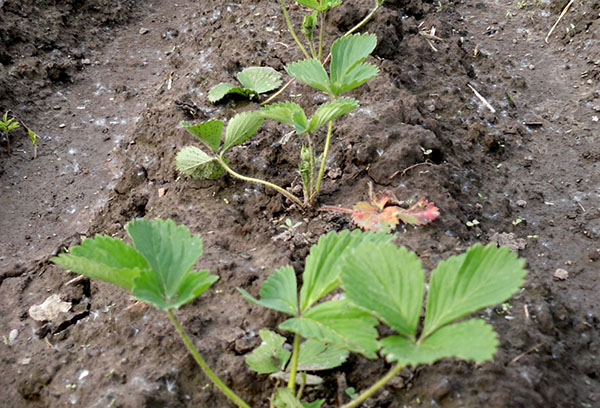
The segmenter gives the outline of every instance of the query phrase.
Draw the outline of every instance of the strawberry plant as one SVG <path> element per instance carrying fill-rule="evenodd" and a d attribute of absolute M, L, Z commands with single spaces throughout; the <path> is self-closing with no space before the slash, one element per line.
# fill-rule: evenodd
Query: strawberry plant
<path fill-rule="evenodd" d="M 231 119 L 226 130 L 223 144 L 221 147 L 222 120 L 212 120 L 192 126 L 185 122 L 181 124 L 212 152 L 208 154 L 196 147 L 186 147 L 177 154 L 176 167 L 182 173 L 193 177 L 208 178 L 217 178 L 225 171 L 242 180 L 259 183 L 273 188 L 297 204 L 301 207 L 313 205 L 319 191 L 324 172 L 332 135 L 333 121 L 358 107 L 358 101 L 352 98 L 337 98 L 341 94 L 356 88 L 379 73 L 375 66 L 363 62 L 376 46 L 376 36 L 367 34 L 343 37 L 334 42 L 331 51 L 331 75 L 327 73 L 319 61 L 313 59 L 298 62 L 285 67 L 289 74 L 300 81 L 329 94 L 332 100 L 320 106 L 309 120 L 305 112 L 298 104 L 290 102 L 273 104 L 262 108 L 260 112 L 249 112 L 238 114 Z M 300 151 L 301 161 L 299 167 L 304 189 L 304 200 L 302 201 L 281 187 L 266 181 L 241 175 L 230 168 L 224 156 L 225 152 L 247 140 L 254 135 L 264 119 L 270 119 L 293 127 L 297 135 L 305 135 L 307 141 Z M 316 151 L 315 133 L 327 123 L 328 128 L 323 151 L 319 161 Z"/>
<path fill-rule="evenodd" d="M 285 338 L 271 331 L 261 331 L 262 345 L 247 356 L 246 361 L 252 370 L 287 380 L 287 387 L 276 390 L 271 400 L 275 408 L 320 406 L 323 401 L 299 402 L 306 384 L 318 383 L 319 379 L 307 373 L 340 365 L 347 359 L 344 350 L 358 353 L 372 359 L 380 355 L 395 366 L 371 387 L 359 394 L 342 408 L 357 407 L 382 387 L 406 366 L 415 366 L 453 357 L 478 362 L 491 360 L 499 343 L 492 326 L 479 318 L 461 319 L 482 308 L 504 302 L 519 289 L 525 275 L 524 262 L 506 248 L 476 245 L 462 254 L 443 261 L 432 271 L 426 294 L 425 275 L 417 255 L 392 244 L 392 235 L 357 232 L 329 233 L 311 248 L 302 277 L 303 284 L 298 294 L 295 272 L 291 266 L 284 266 L 268 277 L 262 285 L 258 300 L 242 289 L 237 289 L 252 303 L 287 314 L 290 318 L 279 325 L 279 329 L 295 334 L 291 353 L 284 348 Z M 380 322 L 392 328 L 397 334 L 380 339 L 376 327 Z M 331 299 L 325 297 L 341 285 L 344 293 Z M 420 318 L 426 296 L 425 318 Z M 319 356 L 313 364 L 307 364 L 315 355 Z M 297 393 L 296 383 L 301 384 Z"/>
<path fill-rule="evenodd" d="M 100 235 L 92 239 L 84 239 L 80 245 L 71 247 L 69 251 L 50 260 L 76 273 L 117 285 L 130 292 L 138 299 L 151 304 L 166 313 L 188 350 L 205 373 L 222 392 L 226 395 L 240 408 L 251 408 L 246 403 L 223 383 L 210 368 L 185 332 L 172 311 L 195 299 L 208 289 L 219 278 L 205 270 L 195 271 L 193 267 L 203 252 L 201 236 L 192 236 L 187 228 L 177 225 L 171 220 L 150 220 L 138 219 L 131 222 L 125 227 L 134 246 L 131 246 L 118 239 Z"/>

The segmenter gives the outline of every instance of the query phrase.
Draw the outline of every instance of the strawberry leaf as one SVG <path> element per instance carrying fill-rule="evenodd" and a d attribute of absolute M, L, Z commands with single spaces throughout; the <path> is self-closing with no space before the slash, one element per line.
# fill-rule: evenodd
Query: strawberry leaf
<path fill-rule="evenodd" d="M 246 88 L 258 94 L 268 92 L 278 88 L 281 84 L 281 74 L 272 68 L 270 67 L 249 67 L 237 74 L 238 81 Z"/>
<path fill-rule="evenodd" d="M 220 145 L 223 126 L 223 121 L 219 120 L 211 120 L 194 125 L 190 125 L 188 122 L 182 121 L 181 124 L 187 131 L 211 150 L 216 153 Z"/>
<path fill-rule="evenodd" d="M 176 168 L 182 173 L 193 178 L 210 179 L 217 179 L 224 171 L 221 165 L 217 162 L 215 158 L 207 154 L 200 149 L 194 146 L 187 146 L 179 151 L 176 156 Z"/>
<path fill-rule="evenodd" d="M 260 330 L 259 335 L 262 340 L 262 344 L 246 357 L 245 360 L 250 369 L 261 374 L 268 374 L 283 370 L 290 357 L 291 353 L 282 347 L 285 342 L 285 338 L 269 330 Z"/>
<path fill-rule="evenodd" d="M 288 265 L 277 270 L 265 280 L 261 287 L 259 294 L 260 300 L 254 298 L 247 292 L 239 287 L 238 290 L 249 302 L 293 316 L 298 316 L 297 286 L 295 273 L 292 267 Z"/>
<path fill-rule="evenodd" d="M 245 97 L 255 93 L 251 90 L 240 87 L 227 83 L 219 83 L 211 88 L 208 95 L 208 100 L 213 103 L 217 102 L 222 99 L 227 95 L 232 94 L 239 94 Z"/>
<path fill-rule="evenodd" d="M 436 219 L 439 215 L 439 209 L 432 203 L 423 198 L 422 198 L 407 209 L 398 208 L 396 215 L 398 219 L 407 224 L 414 225 L 424 225 Z"/>

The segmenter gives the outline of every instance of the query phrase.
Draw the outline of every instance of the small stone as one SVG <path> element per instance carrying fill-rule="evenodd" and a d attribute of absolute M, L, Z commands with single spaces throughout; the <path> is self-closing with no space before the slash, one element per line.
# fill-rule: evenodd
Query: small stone
<path fill-rule="evenodd" d="M 559 268 L 558 270 L 557 268 L 553 276 L 557 280 L 565 280 L 567 279 L 569 274 L 566 270 Z"/>
<path fill-rule="evenodd" d="M 517 200 L 516 203 L 517 206 L 522 207 L 523 207 L 523 208 L 527 206 L 527 201 L 523 200 Z"/>
<path fill-rule="evenodd" d="M 599 122 L 599 117 L 597 116 L 593 116 L 592 119 L 593 122 Z"/>
<path fill-rule="evenodd" d="M 26 365 L 30 364 L 31 360 L 31 358 L 24 358 L 18 362 L 22 365 Z"/>
<path fill-rule="evenodd" d="M 65 313 L 69 311 L 72 306 L 70 302 L 64 302 L 60 299 L 59 295 L 53 294 L 46 299 L 42 304 L 38 305 L 31 306 L 29 310 L 29 314 L 34 320 L 39 321 L 52 321 L 56 319 L 61 313 Z"/>
<path fill-rule="evenodd" d="M 534 70 L 535 69 L 535 65 L 531 64 L 527 67 L 531 70 Z"/>
<path fill-rule="evenodd" d="M 165 196 L 166 192 L 166 188 L 159 188 L 158 190 L 158 194 L 159 198 L 161 198 Z"/>
<path fill-rule="evenodd" d="M 147 34 L 150 30 L 148 28 L 142 27 L 141 29 L 140 27 L 139 34 L 142 35 Z"/>
<path fill-rule="evenodd" d="M 65 128 L 66 126 L 67 125 L 63 123 L 59 125 L 59 128 Z"/>
<path fill-rule="evenodd" d="M 8 339 L 10 345 L 11 344 L 17 339 L 19 333 L 17 329 L 14 329 L 10 331 Z"/>
<path fill-rule="evenodd" d="M 80 62 L 84 65 L 90 65 L 92 64 L 91 60 L 86 58 L 87 59 L 84 59 Z"/>
<path fill-rule="evenodd" d="M 59 105 L 54 105 L 53 108 L 55 110 L 60 110 L 61 108 L 61 106 Z"/>

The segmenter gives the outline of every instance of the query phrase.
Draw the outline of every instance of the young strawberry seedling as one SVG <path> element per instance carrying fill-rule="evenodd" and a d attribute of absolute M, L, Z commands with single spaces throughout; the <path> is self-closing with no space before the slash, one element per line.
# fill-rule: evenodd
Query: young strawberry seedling
<path fill-rule="evenodd" d="M 151 304 L 166 313 L 191 355 L 214 384 L 240 408 L 251 408 L 246 403 L 223 383 L 208 366 L 190 339 L 173 313 L 173 309 L 177 309 L 198 297 L 219 279 L 205 270 L 197 271 L 192 269 L 203 252 L 201 236 L 192 236 L 187 228 L 177 225 L 171 220 L 154 220 L 136 219 L 127 224 L 126 229 L 133 243 L 133 247 L 118 239 L 100 235 L 92 239 L 84 239 L 80 245 L 71 247 L 69 252 L 50 259 L 54 262 L 76 273 L 117 285 L 130 292 L 138 299 Z"/>
<path fill-rule="evenodd" d="M 186 147 L 177 154 L 176 166 L 179 171 L 189 176 L 203 178 L 217 178 L 225 171 L 237 178 L 247 181 L 259 183 L 271 187 L 301 207 L 310 206 L 314 204 L 321 185 L 332 136 L 333 121 L 358 107 L 358 102 L 351 98 L 337 98 L 341 94 L 356 88 L 379 73 L 375 66 L 363 62 L 376 46 L 376 36 L 367 34 L 339 38 L 331 48 L 331 74 L 327 73 L 318 60 L 303 60 L 285 67 L 290 75 L 307 84 L 330 95 L 332 101 L 321 105 L 309 120 L 304 111 L 297 103 L 287 102 L 266 106 L 259 112 L 247 112 L 236 115 L 230 121 L 227 127 L 223 144 L 221 147 L 222 120 L 212 120 L 192 126 L 185 122 L 181 124 L 212 152 L 208 154 L 196 147 Z M 306 135 L 307 144 L 303 146 L 300 153 L 301 161 L 299 166 L 304 188 L 304 202 L 286 190 L 267 181 L 241 175 L 230 168 L 224 155 L 229 149 L 242 143 L 254 135 L 265 117 L 293 127 L 298 135 Z M 318 165 L 314 137 L 316 132 L 327 123 L 328 128 L 324 149 Z"/>
<path fill-rule="evenodd" d="M 287 380 L 287 388 L 277 389 L 271 401 L 275 408 L 312 406 L 319 407 L 323 401 L 300 402 L 304 388 L 309 382 L 318 383 L 318 378 L 310 377 L 307 372 L 336 367 L 346 360 L 343 350 L 359 353 L 367 358 L 377 358 L 378 353 L 396 365 L 382 378 L 342 408 L 356 407 L 380 389 L 406 366 L 429 364 L 441 359 L 452 357 L 478 362 L 491 360 L 499 343 L 492 327 L 480 319 L 458 320 L 480 309 L 503 302 L 519 289 L 525 275 L 524 262 L 506 248 L 476 245 L 462 254 L 442 262 L 432 271 L 428 287 L 424 321 L 420 324 L 425 294 L 425 275 L 417 255 L 393 244 L 391 235 L 356 231 L 330 232 L 311 248 L 302 277 L 303 284 L 298 297 L 296 276 L 290 265 L 277 269 L 262 285 L 257 300 L 241 288 L 239 291 L 251 302 L 286 314 L 291 317 L 279 325 L 279 329 L 295 333 L 291 355 L 284 347 L 285 338 L 269 331 L 259 332 L 264 343 L 245 359 L 252 370 Z M 397 334 L 380 339 L 376 327 L 380 322 L 391 327 Z M 329 300 L 322 300 L 341 285 L 344 293 Z M 315 365 L 307 364 L 315 354 L 320 356 Z M 317 343 L 321 343 L 321 349 L 314 351 Z M 296 382 L 302 383 L 296 393 Z"/>

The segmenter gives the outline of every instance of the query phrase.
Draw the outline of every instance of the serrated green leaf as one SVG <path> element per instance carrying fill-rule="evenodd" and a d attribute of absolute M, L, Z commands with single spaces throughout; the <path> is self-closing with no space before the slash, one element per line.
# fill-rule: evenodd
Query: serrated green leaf
<path fill-rule="evenodd" d="M 255 299 L 247 292 L 239 287 L 238 290 L 246 299 L 252 303 L 293 316 L 298 316 L 297 286 L 295 273 L 292 267 L 288 265 L 278 269 L 264 281 L 259 292 L 260 300 Z"/>
<path fill-rule="evenodd" d="M 184 174 L 194 178 L 215 179 L 219 177 L 224 171 L 221 165 L 217 162 L 215 158 L 207 154 L 197 147 L 191 146 L 186 146 L 176 154 L 176 166 L 177 170 Z"/>
<path fill-rule="evenodd" d="M 342 98 L 326 103 L 320 106 L 312 117 L 309 124 L 308 131 L 309 133 L 313 133 L 325 124 L 357 108 L 359 105 L 358 101 L 352 98 Z"/>
<path fill-rule="evenodd" d="M 419 344 L 399 336 L 388 337 L 381 340 L 382 350 L 388 362 L 398 362 L 403 365 L 409 365 L 416 366 L 420 364 L 430 364 L 443 358 L 454 357 L 469 361 L 482 362 L 491 360 L 496 351 L 498 343 L 497 336 L 492 327 L 480 319 L 471 319 L 466 321 L 448 325 L 438 330 Z"/>
<path fill-rule="evenodd" d="M 370 79 L 378 75 L 379 71 L 377 67 L 371 64 L 364 63 L 358 65 L 353 69 L 343 78 L 343 82 L 339 83 L 335 82 L 331 85 L 334 95 L 339 95 L 344 92 L 354 89 L 368 81 Z"/>
<path fill-rule="evenodd" d="M 237 78 L 244 87 L 253 91 L 258 94 L 268 92 L 278 88 L 281 84 L 281 74 L 272 68 L 270 67 L 249 67 L 238 73 Z"/>
<path fill-rule="evenodd" d="M 244 359 L 250 369 L 261 374 L 267 374 L 283 370 L 290 357 L 291 353 L 283 348 L 286 339 L 283 337 L 269 330 L 260 330 L 259 335 L 263 343 Z"/>
<path fill-rule="evenodd" d="M 469 249 L 463 254 L 452 257 L 445 261 L 439 263 L 432 273 L 430 279 L 424 327 L 421 337 L 426 338 L 444 325 L 482 308 L 503 302 L 518 291 L 526 274 L 525 262 L 505 247 L 497 248 L 491 244 L 485 247 L 478 244 Z"/>
<path fill-rule="evenodd" d="M 298 360 L 298 371 L 313 371 L 326 370 L 337 367 L 344 363 L 347 359 L 349 354 L 347 350 L 340 348 L 330 344 L 325 344 L 319 341 L 313 340 L 307 340 L 300 345 L 300 348 Z"/>
<path fill-rule="evenodd" d="M 320 12 L 321 11 L 325 11 L 330 9 L 336 7 L 342 3 L 342 0 L 321 0 Z"/>
<path fill-rule="evenodd" d="M 319 61 L 314 59 L 309 59 L 300 61 L 287 65 L 285 68 L 289 75 L 299 81 L 324 92 L 331 94 L 330 82 L 327 73 Z"/>
<path fill-rule="evenodd" d="M 226 95 L 231 94 L 238 94 L 242 95 L 246 97 L 250 95 L 253 91 L 227 83 L 220 83 L 211 88 L 208 94 L 208 100 L 213 103 L 223 99 Z"/>
<path fill-rule="evenodd" d="M 318 305 L 312 308 L 299 318 L 291 318 L 281 324 L 278 328 L 300 334 L 307 339 L 313 339 L 359 353 L 368 358 L 376 358 L 376 352 L 379 346 L 376 339 L 378 334 L 375 328 L 377 321 L 366 312 L 362 311 L 347 300 L 333 300 Z"/>
<path fill-rule="evenodd" d="M 187 228 L 183 226 L 178 226 L 171 220 L 153 220 L 137 219 L 130 222 L 126 227 L 136 249 L 146 260 L 151 269 L 143 271 L 134 281 L 133 293 L 137 298 L 150 302 L 160 309 L 165 310 L 179 307 L 198 296 L 216 281 L 218 277 L 209 275 L 207 271 L 192 271 L 192 267 L 203 252 L 202 243 L 200 236 L 192 236 Z"/>
<path fill-rule="evenodd" d="M 223 126 L 223 121 L 219 120 L 211 120 L 194 125 L 192 125 L 182 120 L 181 125 L 198 140 L 201 142 L 215 153 L 216 153 L 220 145 Z"/>
<path fill-rule="evenodd" d="M 300 294 L 300 309 L 303 313 L 312 305 L 334 289 L 339 286 L 340 262 L 341 257 L 350 252 L 346 252 L 356 247 L 364 242 L 372 242 L 382 244 L 391 241 L 395 236 L 387 234 L 375 234 L 358 230 L 350 232 L 346 230 L 339 233 L 333 231 L 320 238 L 317 244 L 311 247 L 309 256 L 306 259 L 305 270 L 303 274 L 303 284 Z"/>
<path fill-rule="evenodd" d="M 341 38 L 335 41 L 331 49 L 331 53 L 332 57 L 330 67 L 330 71 L 333 94 L 338 95 L 344 90 L 353 89 L 352 84 L 360 85 L 373 76 L 377 74 L 376 68 L 366 64 L 359 66 L 371 53 L 374 50 L 377 43 L 377 39 L 375 35 L 366 33 L 364 34 L 356 34 Z"/>
<path fill-rule="evenodd" d="M 260 113 L 264 118 L 277 121 L 277 122 L 287 124 L 295 127 L 297 135 L 305 132 L 308 126 L 308 120 L 304 111 L 298 104 L 291 102 L 283 102 L 266 106 L 261 109 Z"/>
<path fill-rule="evenodd" d="M 245 112 L 236 115 L 230 120 L 227 126 L 222 152 L 224 152 L 235 146 L 239 145 L 253 136 L 263 122 L 263 118 L 259 112 Z"/>
<path fill-rule="evenodd" d="M 51 261 L 72 271 L 88 277 L 117 285 L 129 291 L 133 288 L 135 278 L 139 275 L 141 271 L 149 267 L 148 262 L 133 248 L 120 240 L 97 234 L 93 239 L 84 239 L 80 245 L 71 247 L 69 253 L 64 253 L 52 258 Z"/>
<path fill-rule="evenodd" d="M 369 312 L 401 334 L 411 338 L 415 337 L 423 302 L 425 277 L 419 258 L 413 253 L 404 248 L 398 248 L 392 243 L 381 245 L 366 242 L 355 248 L 350 255 L 342 259 L 341 274 L 342 286 L 348 298 L 359 307 Z"/>

